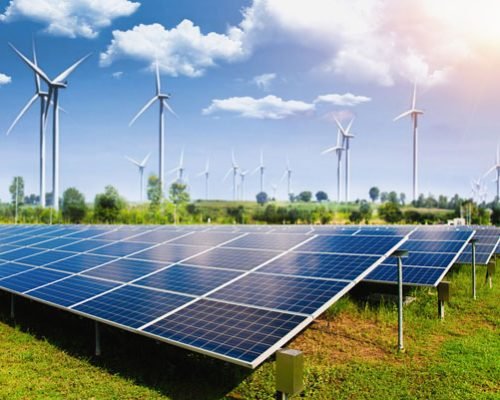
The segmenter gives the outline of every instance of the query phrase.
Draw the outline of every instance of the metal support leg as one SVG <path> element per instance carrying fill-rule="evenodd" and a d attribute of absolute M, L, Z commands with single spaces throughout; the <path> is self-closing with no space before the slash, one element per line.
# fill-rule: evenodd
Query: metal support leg
<path fill-rule="evenodd" d="M 443 321 L 445 314 L 445 301 L 449 301 L 450 295 L 450 283 L 446 281 L 442 281 L 438 284 L 437 288 L 438 300 L 438 318 Z"/>
<path fill-rule="evenodd" d="M 472 241 L 472 296 L 475 301 L 476 298 L 476 246 L 475 241 Z"/>
<path fill-rule="evenodd" d="M 440 320 L 444 320 L 445 314 L 445 309 L 444 304 L 445 304 L 443 300 L 439 299 L 438 300 L 438 317 Z"/>
<path fill-rule="evenodd" d="M 403 272 L 402 261 L 401 257 L 398 257 L 398 351 L 400 352 L 404 351 L 403 334 Z"/>
<path fill-rule="evenodd" d="M 15 299 L 14 294 L 11 294 L 11 300 L 10 315 L 11 319 L 14 319 L 15 317 Z"/>
<path fill-rule="evenodd" d="M 99 322 L 96 321 L 95 324 L 95 356 L 101 356 L 101 348 L 100 331 L 100 327 Z"/>

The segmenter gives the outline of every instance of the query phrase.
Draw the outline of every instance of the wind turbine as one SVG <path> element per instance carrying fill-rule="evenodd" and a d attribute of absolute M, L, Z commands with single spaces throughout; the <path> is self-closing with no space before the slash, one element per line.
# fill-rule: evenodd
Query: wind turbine
<path fill-rule="evenodd" d="M 286 163 L 286 167 L 283 175 L 280 181 L 281 183 L 287 176 L 287 186 L 288 196 L 290 196 L 292 192 L 291 191 L 292 171 L 290 167 L 290 165 L 288 157 L 287 156 Z"/>
<path fill-rule="evenodd" d="M 497 182 L 496 199 L 498 201 L 500 201 L 500 150 L 499 145 L 497 145 L 496 160 L 495 164 L 484 174 L 483 178 L 490 174 L 492 172 L 496 170 L 496 179 L 492 181 Z"/>
<path fill-rule="evenodd" d="M 39 189 L 40 195 L 40 206 L 44 209 L 46 205 L 45 196 L 46 189 L 45 172 L 45 155 L 46 143 L 45 130 L 46 126 L 45 122 L 47 117 L 46 104 L 48 100 L 48 92 L 42 90 L 41 85 L 40 78 L 36 72 L 34 73 L 35 81 L 35 95 L 31 98 L 20 112 L 9 128 L 6 134 L 9 135 L 17 123 L 38 99 L 40 100 L 40 118 L 39 122 L 40 146 L 40 157 L 39 161 L 40 173 Z M 37 59 L 35 45 L 33 40 L 33 62 L 37 67 Z"/>
<path fill-rule="evenodd" d="M 139 162 L 127 156 L 125 156 L 126 159 L 138 167 L 139 171 L 140 179 L 140 201 L 142 204 L 143 200 L 143 178 L 144 170 L 151 154 L 152 153 L 150 153 L 146 155 L 146 157 L 141 161 L 143 162 Z"/>
<path fill-rule="evenodd" d="M 345 201 L 348 202 L 350 197 L 350 192 L 349 188 L 350 182 L 350 139 L 355 137 L 350 131 L 354 118 L 353 118 L 345 129 L 343 127 L 340 123 L 336 117 L 335 121 L 342 135 L 342 148 L 343 146 L 346 154 L 345 161 Z"/>
<path fill-rule="evenodd" d="M 156 66 L 156 93 L 143 107 L 134 117 L 129 124 L 131 127 L 137 119 L 157 100 L 159 104 L 159 173 L 160 189 L 163 194 L 165 180 L 164 173 L 164 110 L 165 108 L 176 117 L 175 113 L 167 102 L 170 98 L 170 94 L 163 94 L 161 91 L 161 86 L 159 69 L 159 65 L 157 61 Z"/>
<path fill-rule="evenodd" d="M 264 163 L 263 152 L 261 149 L 260 156 L 260 164 L 253 172 L 252 170 L 252 175 L 258 171 L 260 170 L 260 192 L 263 192 L 264 190 L 264 174 L 265 168 Z"/>
<path fill-rule="evenodd" d="M 277 186 L 276 184 L 272 184 L 271 187 L 272 187 L 273 195 L 273 200 L 276 201 L 276 196 Z"/>
<path fill-rule="evenodd" d="M 234 149 L 231 154 L 231 158 L 232 164 L 231 168 L 228 170 L 223 179 L 224 182 L 228 177 L 231 172 L 233 173 L 233 198 L 234 202 L 236 200 L 237 190 L 237 181 L 236 181 L 239 168 L 236 161 L 234 153 Z"/>
<path fill-rule="evenodd" d="M 38 65 L 37 63 L 30 60 L 25 56 L 10 43 L 8 44 L 17 54 L 41 79 L 45 81 L 48 86 L 48 94 L 45 103 L 45 109 L 43 113 L 44 120 L 43 122 L 45 125 L 50 105 L 53 104 L 53 181 L 52 185 L 53 193 L 53 207 L 57 212 L 59 209 L 59 113 L 60 109 L 59 104 L 59 89 L 63 89 L 67 88 L 67 79 L 72 72 L 84 61 L 92 54 L 88 54 L 77 61 L 52 80 L 48 76 Z"/>
<path fill-rule="evenodd" d="M 340 202 L 341 192 L 341 163 L 342 151 L 344 151 L 341 141 L 343 141 L 342 138 L 342 133 L 340 129 L 338 129 L 337 134 L 337 142 L 336 146 L 327 149 L 322 152 L 321 154 L 326 154 L 334 151 L 337 157 L 337 202 Z"/>
<path fill-rule="evenodd" d="M 209 194 L 209 159 L 207 158 L 206 166 L 205 167 L 204 171 L 203 171 L 196 176 L 200 177 L 198 176 L 204 176 L 205 178 L 205 199 L 208 200 Z"/>
<path fill-rule="evenodd" d="M 245 178 L 248 172 L 248 170 L 242 170 L 239 172 L 240 178 L 240 199 L 243 200 L 244 200 L 245 191 L 244 190 Z"/>
<path fill-rule="evenodd" d="M 183 182 L 183 177 L 185 169 L 184 166 L 184 150 L 182 150 L 181 153 L 179 162 L 178 166 L 171 170 L 167 172 L 167 175 L 169 175 L 175 172 L 177 172 L 178 173 L 177 180 L 180 184 L 181 183 Z"/>
<path fill-rule="evenodd" d="M 411 117 L 413 124 L 413 200 L 415 201 L 418 196 L 418 116 L 424 114 L 423 110 L 417 109 L 416 106 L 416 97 L 417 85 L 415 81 L 414 87 L 411 108 L 398 116 L 393 120 L 396 121 L 407 116 Z"/>

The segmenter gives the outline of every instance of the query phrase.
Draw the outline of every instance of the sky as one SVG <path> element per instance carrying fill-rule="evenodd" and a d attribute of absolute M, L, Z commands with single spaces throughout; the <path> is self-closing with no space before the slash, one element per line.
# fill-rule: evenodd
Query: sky
<path fill-rule="evenodd" d="M 204 177 L 197 176 L 210 159 L 210 198 L 230 199 L 232 195 L 231 179 L 222 181 L 231 164 L 232 148 L 241 170 L 247 170 L 244 198 L 251 200 L 259 190 L 259 175 L 250 173 L 257 167 L 262 150 L 265 164 L 265 191 L 271 194 L 275 183 L 278 198 L 286 199 L 286 181 L 281 179 L 289 158 L 293 192 L 323 190 L 336 199 L 336 154 L 320 154 L 337 143 L 336 117 L 346 126 L 353 117 L 351 149 L 351 199 L 367 198 L 369 188 L 376 185 L 383 191 L 405 192 L 410 199 L 412 180 L 412 135 L 410 118 L 393 122 L 393 118 L 410 107 L 413 83 L 417 82 L 417 106 L 425 112 L 419 121 L 419 192 L 426 194 L 471 196 L 471 180 L 479 178 L 495 163 L 496 146 L 500 140 L 500 121 L 498 117 L 500 50 L 500 4 L 495 0 L 405 0 L 216 0 L 100 0 L 13 0 L 0 2 L 0 200 L 8 200 L 8 185 L 16 174 L 24 177 L 26 193 L 37 193 L 39 177 L 38 104 L 33 105 L 7 137 L 7 129 L 35 91 L 33 74 L 9 46 L 8 41 L 30 58 L 32 37 L 36 42 L 39 66 L 52 78 L 89 52 L 91 56 L 68 77 L 68 88 L 61 90 L 61 193 L 68 187 L 77 187 L 89 202 L 110 183 L 131 202 L 139 199 L 139 169 L 125 159 L 125 155 L 140 161 L 151 152 L 145 174 L 158 173 L 158 105 L 151 107 L 129 128 L 130 120 L 155 93 L 154 66 L 158 61 L 163 91 L 172 95 L 168 102 L 178 116 L 166 114 L 166 172 L 176 167 L 184 148 L 186 173 L 192 198 L 204 198 Z M 51 187 L 51 140 L 48 134 L 47 161 L 48 192 Z M 495 194 L 493 174 L 484 179 L 490 201 Z M 176 179 L 173 173 L 166 182 Z"/>

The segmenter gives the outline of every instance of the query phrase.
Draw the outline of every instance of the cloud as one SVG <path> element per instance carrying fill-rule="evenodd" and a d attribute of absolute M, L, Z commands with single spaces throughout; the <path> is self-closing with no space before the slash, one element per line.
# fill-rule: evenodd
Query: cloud
<path fill-rule="evenodd" d="M 351 107 L 367 102 L 371 101 L 371 97 L 361 96 L 355 95 L 351 93 L 346 93 L 344 94 L 331 94 L 321 95 L 316 98 L 314 102 L 317 103 L 323 102 L 332 104 L 338 106 L 347 106 Z"/>
<path fill-rule="evenodd" d="M 190 77 L 198 77 L 204 74 L 206 68 L 217 66 L 217 60 L 231 61 L 239 59 L 245 55 L 239 36 L 242 33 L 238 30 L 230 29 L 227 35 L 212 32 L 205 34 L 189 20 L 183 20 L 175 27 L 169 30 L 162 25 L 157 23 L 148 25 L 138 25 L 127 31 L 113 30 L 113 38 L 106 51 L 100 54 L 100 66 L 110 66 L 115 60 L 128 57 L 145 61 L 152 65 L 157 59 L 163 72 L 172 76 L 184 75 Z"/>
<path fill-rule="evenodd" d="M 112 77 L 115 79 L 120 80 L 123 75 L 123 71 L 118 71 L 113 73 L 112 72 Z"/>
<path fill-rule="evenodd" d="M 266 73 L 254 77 L 251 82 L 261 89 L 267 91 L 270 87 L 273 80 L 277 77 L 277 73 Z"/>
<path fill-rule="evenodd" d="M 10 22 L 19 19 L 30 19 L 45 24 L 47 32 L 58 36 L 95 38 L 101 29 L 110 26 L 113 20 L 120 17 L 130 16 L 139 8 L 140 3 L 127 0 L 26 0 L 11 0 L 7 6 L 3 14 L 0 14 L 0 20 L 4 22 Z"/>
<path fill-rule="evenodd" d="M 3 85 L 5 85 L 11 83 L 12 80 L 11 77 L 2 73 L 0 73 L 0 86 Z"/>
<path fill-rule="evenodd" d="M 265 97 L 257 99 L 248 96 L 244 97 L 234 97 L 226 99 L 214 99 L 209 107 L 203 109 L 202 114 L 207 115 L 222 111 L 235 113 L 242 117 L 258 119 L 281 119 L 299 114 L 303 114 L 314 111 L 315 105 L 300 101 L 292 100 L 287 101 L 273 95 L 269 95 Z"/>

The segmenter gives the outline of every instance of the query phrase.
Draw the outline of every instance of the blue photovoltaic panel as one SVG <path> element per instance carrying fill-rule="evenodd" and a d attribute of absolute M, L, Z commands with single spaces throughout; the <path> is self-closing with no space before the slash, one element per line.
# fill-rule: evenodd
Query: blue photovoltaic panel
<path fill-rule="evenodd" d="M 39 289 L 32 290 L 28 294 L 39 299 L 66 307 L 70 306 L 109 290 L 117 286 L 117 283 L 110 282 L 81 276 L 74 276 L 43 287 Z"/>
<path fill-rule="evenodd" d="M 142 243 L 126 241 L 122 242 L 116 242 L 107 246 L 90 251 L 95 254 L 121 257 L 128 256 L 143 250 L 152 246 L 148 243 Z"/>
<path fill-rule="evenodd" d="M 99 236 L 99 239 L 108 240 L 121 240 L 129 238 L 136 236 L 137 236 L 143 231 L 131 230 L 118 230 L 116 231 L 108 232 Z"/>
<path fill-rule="evenodd" d="M 101 229 L 86 229 L 88 230 L 79 231 L 71 234 L 66 237 L 82 239 L 87 238 L 95 237 L 107 232 L 107 230 Z"/>
<path fill-rule="evenodd" d="M 300 246 L 295 250 L 299 251 L 320 252 L 325 252 L 341 254 L 352 254 L 361 255 L 365 254 L 374 255 L 384 255 L 398 244 L 404 238 L 399 236 L 390 237 L 368 236 L 350 236 L 336 235 L 328 236 L 324 235 L 315 237 L 310 241 Z"/>
<path fill-rule="evenodd" d="M 62 228 L 55 231 L 46 233 L 46 236 L 56 236 L 58 237 L 68 235 L 72 233 L 78 232 L 81 231 L 81 228 Z"/>
<path fill-rule="evenodd" d="M 467 240 L 470 236 L 472 232 L 471 230 L 440 230 L 423 229 L 413 232 L 410 236 L 410 240 L 430 240 L 437 241 L 444 240 L 442 241 L 457 240 L 462 241 Z"/>
<path fill-rule="evenodd" d="M 155 261 L 164 262 L 177 262 L 202 252 L 203 251 L 209 249 L 206 247 L 167 244 L 163 244 L 155 247 L 133 255 L 133 258 Z"/>
<path fill-rule="evenodd" d="M 265 272 L 289 275 L 304 276 L 321 278 L 338 279 L 354 280 L 368 268 L 379 260 L 380 256 L 360 256 L 327 254 L 322 254 L 290 252 L 259 269 L 259 272 Z"/>
<path fill-rule="evenodd" d="M 233 233 L 211 232 L 195 232 L 194 234 L 188 235 L 171 241 L 171 243 L 176 244 L 199 245 L 209 246 L 211 247 L 221 244 L 242 235 L 239 233 Z"/>
<path fill-rule="evenodd" d="M 438 242 L 423 240 L 411 240 L 411 239 L 404 243 L 404 249 L 413 252 L 425 252 L 430 253 L 434 252 L 449 253 L 458 253 L 465 243 L 462 241 L 436 241 Z"/>
<path fill-rule="evenodd" d="M 0 279 L 2 279 L 15 274 L 31 269 L 31 267 L 26 266 L 10 262 L 8 263 L 0 264 Z M 1 284 L 0 282 L 0 286 L 1 288 Z"/>
<path fill-rule="evenodd" d="M 27 257 L 19 261 L 25 264 L 36 266 L 43 266 L 72 256 L 76 254 L 70 252 L 56 251 L 47 251 Z"/>
<path fill-rule="evenodd" d="M 201 295 L 212 290 L 221 285 L 228 282 L 241 274 L 243 272 L 225 270 L 210 268 L 194 267 L 183 265 L 175 265 L 136 282 L 134 284 L 194 295 Z"/>
<path fill-rule="evenodd" d="M 17 247 L 13 245 L 0 245 L 0 254 L 16 249 Z"/>
<path fill-rule="evenodd" d="M 136 329 L 147 323 L 152 321 L 181 306 L 194 299 L 191 297 L 132 286 L 124 286 L 122 287 L 83 303 L 74 307 L 75 310 L 118 324 Z"/>
<path fill-rule="evenodd" d="M 36 236 L 38 237 L 29 237 L 15 242 L 14 244 L 17 246 L 26 246 L 33 245 L 40 242 L 46 241 L 50 239 L 49 237 L 40 237 Z"/>
<path fill-rule="evenodd" d="M 249 363 L 255 363 L 259 356 L 268 351 L 288 334 L 306 320 L 306 317 L 301 316 L 206 300 L 200 300 L 188 306 L 146 328 L 145 331 L 168 340 L 177 342 L 195 349 L 200 349 L 210 352 L 216 356 L 221 355 Z"/>
<path fill-rule="evenodd" d="M 47 240 L 47 238 L 42 242 L 40 242 L 32 246 L 33 247 L 44 249 L 53 249 L 68 245 L 74 243 L 80 239 L 60 238 L 58 238 Z"/>
<path fill-rule="evenodd" d="M 184 235 L 185 233 L 174 231 L 156 230 L 158 231 L 153 231 L 144 233 L 134 238 L 135 241 L 151 243 L 162 243 Z"/>
<path fill-rule="evenodd" d="M 22 240 L 30 239 L 30 236 L 28 235 L 18 235 L 14 236 L 10 236 L 2 238 L 0 238 L 0 244 L 14 244 Z"/>
<path fill-rule="evenodd" d="M 11 261 L 22 259 L 22 258 L 32 256 L 32 255 L 40 253 L 42 250 L 35 249 L 31 248 L 22 248 L 0 254 L 0 260 Z"/>
<path fill-rule="evenodd" d="M 60 272 L 40 268 L 36 268 L 26 272 L 7 278 L 0 280 L 0 287 L 22 293 L 57 280 L 68 276 L 67 274 Z"/>
<path fill-rule="evenodd" d="M 90 240 L 83 240 L 79 242 L 61 247 L 60 250 L 78 252 L 85 252 L 114 243 L 110 241 L 96 240 L 88 239 Z"/>
<path fill-rule="evenodd" d="M 252 306 L 256 306 L 283 311 L 289 311 L 298 313 L 311 314 L 315 312 L 347 286 L 349 282 L 282 276 L 252 273 L 236 281 L 213 293 L 210 297 L 218 300 L 222 300 Z"/>
<path fill-rule="evenodd" d="M 478 227 L 474 237 L 476 240 L 476 264 L 483 265 L 487 265 L 494 254 L 500 239 L 500 229 L 496 228 L 484 228 Z M 459 263 L 472 263 L 472 245 L 469 243 L 457 261 Z"/>
<path fill-rule="evenodd" d="M 456 253 L 412 253 L 410 252 L 408 257 L 403 258 L 403 265 L 430 267 L 448 268 L 453 261 L 456 256 Z M 385 264 L 397 266 L 397 259 L 393 257 L 386 260 L 384 263 Z"/>
<path fill-rule="evenodd" d="M 403 280 L 404 284 L 432 286 L 436 285 L 446 269 L 442 268 L 414 267 L 409 267 L 403 266 Z M 397 282 L 397 267 L 392 265 L 380 265 L 366 277 L 366 280 L 392 283 Z"/>
<path fill-rule="evenodd" d="M 115 261 L 94 269 L 85 273 L 87 275 L 108 279 L 121 282 L 128 282 L 155 271 L 165 266 L 165 263 L 160 263 L 148 261 L 125 259 L 120 259 Z"/>
<path fill-rule="evenodd" d="M 79 254 L 69 258 L 50 264 L 50 268 L 68 272 L 77 273 L 84 271 L 115 260 L 115 258 L 105 256 L 101 256 L 90 254 Z"/>
<path fill-rule="evenodd" d="M 282 234 L 280 233 L 276 234 L 250 233 L 248 235 L 232 241 L 223 247 L 248 248 L 274 250 L 287 250 L 295 246 L 309 238 L 310 237 L 302 234 Z"/>
<path fill-rule="evenodd" d="M 219 247 L 211 250 L 200 255 L 190 259 L 187 263 L 191 265 L 207 266 L 243 270 L 250 270 L 270 260 L 280 254 L 279 252 L 271 251 L 266 251 L 246 249 L 240 249 Z"/>
<path fill-rule="evenodd" d="M 317 234 L 322 234 L 333 235 L 331 234 L 340 235 L 352 235 L 359 231 L 359 227 L 347 228 L 334 228 L 318 226 L 319 227 L 314 227 L 314 233 Z"/>

